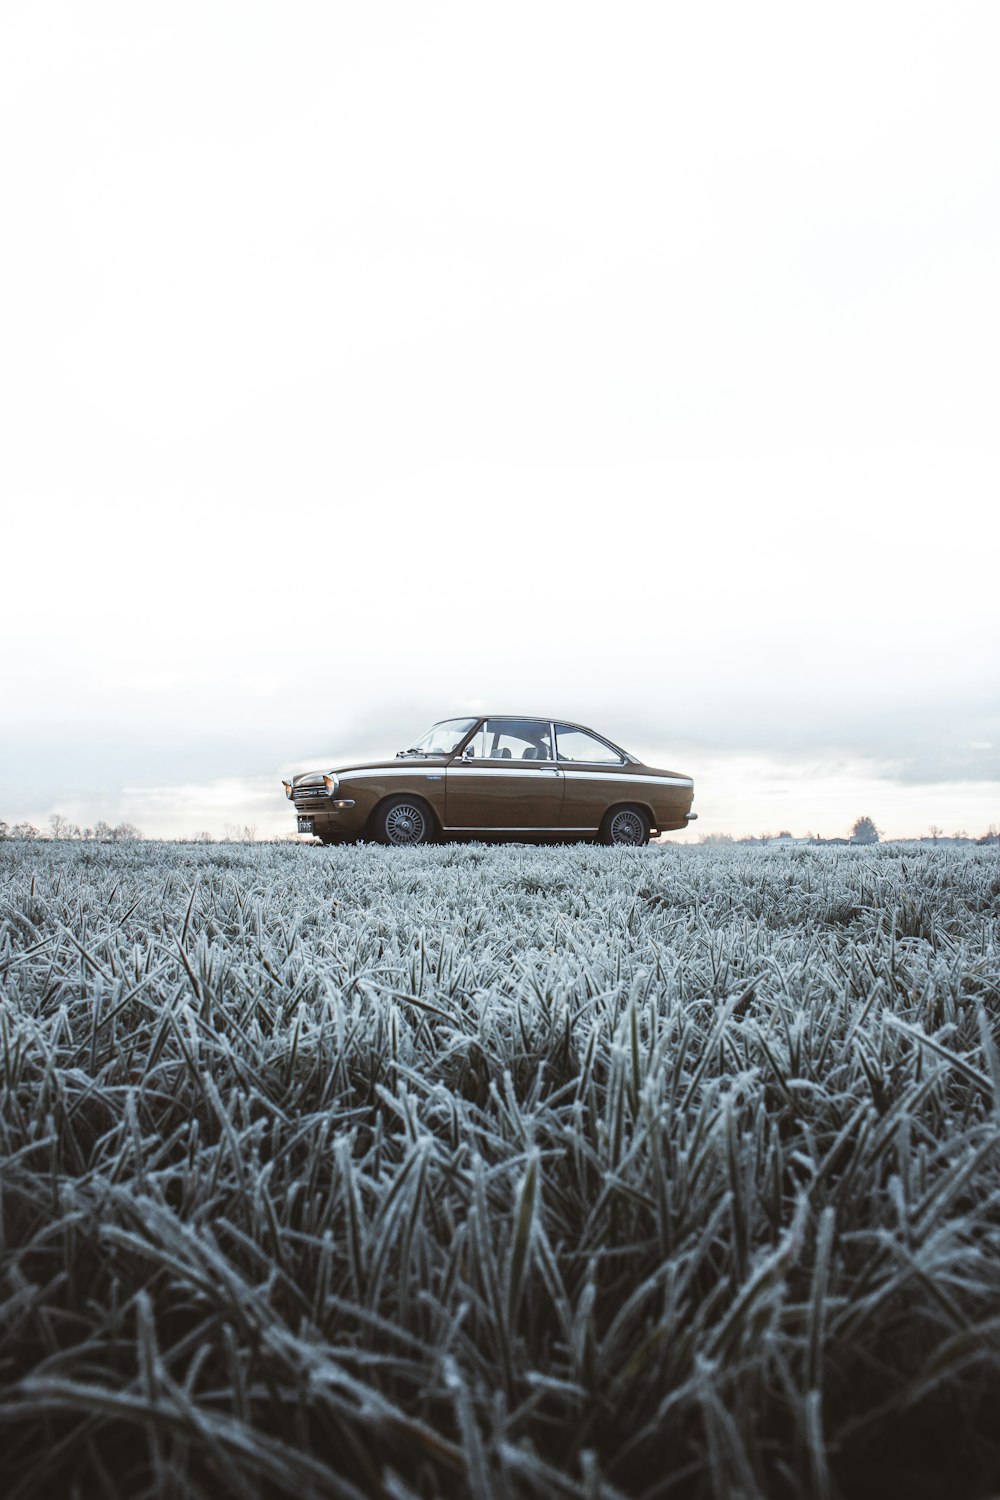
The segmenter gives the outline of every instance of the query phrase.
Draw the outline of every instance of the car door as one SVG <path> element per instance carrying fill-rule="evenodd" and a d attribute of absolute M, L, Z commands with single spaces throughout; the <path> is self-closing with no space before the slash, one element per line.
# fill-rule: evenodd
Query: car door
<path fill-rule="evenodd" d="M 450 762 L 446 775 L 446 825 L 449 829 L 489 832 L 523 832 L 558 831 L 564 783 L 561 770 L 553 758 L 551 724 L 545 721 L 507 718 L 484 720 L 463 756 Z"/>

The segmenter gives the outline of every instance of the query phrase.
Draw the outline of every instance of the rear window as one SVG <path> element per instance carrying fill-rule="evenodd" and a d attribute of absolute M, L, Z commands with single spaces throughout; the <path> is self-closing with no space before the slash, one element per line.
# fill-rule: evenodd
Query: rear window
<path fill-rule="evenodd" d="M 560 761 L 575 762 L 602 765 L 621 765 L 625 763 L 624 757 L 610 745 L 584 730 L 568 725 L 556 724 L 557 757 Z"/>

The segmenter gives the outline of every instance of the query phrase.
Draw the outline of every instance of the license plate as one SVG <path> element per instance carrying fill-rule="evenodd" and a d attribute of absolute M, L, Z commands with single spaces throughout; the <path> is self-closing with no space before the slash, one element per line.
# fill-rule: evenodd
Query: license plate
<path fill-rule="evenodd" d="M 313 817 L 299 816 L 297 820 L 298 833 L 315 833 L 315 821 Z"/>

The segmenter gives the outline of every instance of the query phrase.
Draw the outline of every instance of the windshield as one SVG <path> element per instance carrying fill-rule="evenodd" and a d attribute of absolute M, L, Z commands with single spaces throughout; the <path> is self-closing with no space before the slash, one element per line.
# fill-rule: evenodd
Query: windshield
<path fill-rule="evenodd" d="M 446 755 L 453 752 L 478 721 L 474 718 L 443 721 L 435 725 L 403 753 L 418 753 L 424 755 Z"/>

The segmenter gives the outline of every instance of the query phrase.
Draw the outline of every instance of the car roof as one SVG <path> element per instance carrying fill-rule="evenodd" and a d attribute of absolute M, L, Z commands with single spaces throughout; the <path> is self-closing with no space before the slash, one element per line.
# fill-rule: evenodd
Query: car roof
<path fill-rule="evenodd" d="M 547 723 L 552 722 L 561 723 L 581 728 L 587 727 L 577 721 L 573 721 L 564 716 L 550 714 L 498 712 L 492 711 L 464 715 L 456 714 L 436 723 L 456 722 L 463 720 L 476 721 L 486 719 L 510 719 L 522 721 L 531 721 Z"/>
<path fill-rule="evenodd" d="M 633 763 L 640 764 L 638 758 L 607 736 L 582 723 L 562 717 L 550 715 L 499 713 L 489 712 L 476 715 L 458 715 L 453 718 L 436 722 L 441 723 L 464 721 L 479 722 L 493 720 L 510 720 L 543 723 L 555 723 L 584 731 L 618 751 Z"/>

